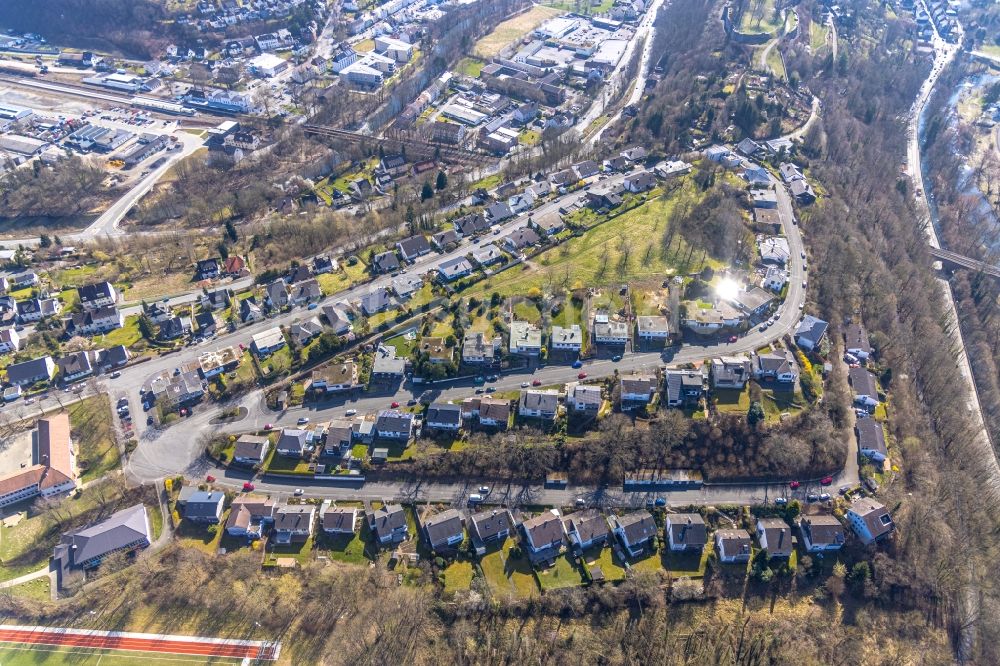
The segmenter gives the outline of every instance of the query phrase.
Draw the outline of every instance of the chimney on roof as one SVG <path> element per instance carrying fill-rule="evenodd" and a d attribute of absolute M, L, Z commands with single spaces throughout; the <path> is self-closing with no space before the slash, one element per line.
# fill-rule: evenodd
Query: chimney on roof
<path fill-rule="evenodd" d="M 782 528 L 779 533 L 778 547 L 780 548 L 782 545 L 786 530 Z"/>

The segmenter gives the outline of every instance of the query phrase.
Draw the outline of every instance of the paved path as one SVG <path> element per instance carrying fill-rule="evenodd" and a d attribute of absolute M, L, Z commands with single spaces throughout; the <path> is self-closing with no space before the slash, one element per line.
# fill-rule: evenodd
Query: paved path
<path fill-rule="evenodd" d="M 13 587 L 34 580 L 45 577 L 50 576 L 51 572 L 47 562 L 45 566 L 37 570 L 12 579 L 0 582 L 0 589 Z"/>

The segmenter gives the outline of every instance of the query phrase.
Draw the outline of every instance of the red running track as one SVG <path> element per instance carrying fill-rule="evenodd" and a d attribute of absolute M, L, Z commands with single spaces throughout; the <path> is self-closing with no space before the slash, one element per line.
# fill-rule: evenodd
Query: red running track
<path fill-rule="evenodd" d="M 274 648 L 270 646 L 246 645 L 227 643 L 201 642 L 196 640 L 179 640 L 144 638 L 96 634 L 74 634 L 8 629 L 0 626 L 0 642 L 5 642 L 96 649 L 108 649 L 217 657 L 263 659 L 270 660 L 274 659 Z"/>

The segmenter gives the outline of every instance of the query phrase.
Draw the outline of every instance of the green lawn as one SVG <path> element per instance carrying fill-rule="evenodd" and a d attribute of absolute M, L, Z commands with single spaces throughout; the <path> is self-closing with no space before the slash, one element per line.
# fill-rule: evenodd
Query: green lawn
<path fill-rule="evenodd" d="M 472 563 L 467 561 L 456 561 L 447 567 L 444 572 L 445 582 L 445 593 L 453 593 L 469 589 L 473 580 L 474 570 Z"/>
<path fill-rule="evenodd" d="M 79 296 L 77 290 L 73 288 L 65 288 L 58 294 L 58 298 L 62 303 L 64 311 L 71 311 L 79 304 Z"/>
<path fill-rule="evenodd" d="M 712 391 L 712 400 L 716 405 L 719 412 L 740 413 L 745 413 L 749 410 L 750 404 L 749 390 L 738 391 L 733 389 L 716 389 Z"/>
<path fill-rule="evenodd" d="M 362 565 L 368 564 L 371 560 L 366 554 L 366 536 L 368 532 L 367 525 L 363 525 L 360 533 L 355 533 L 351 538 L 346 535 L 331 536 L 321 533 L 317 539 L 316 546 L 318 553 L 326 556 L 330 559 L 351 564 Z"/>
<path fill-rule="evenodd" d="M 567 553 L 557 558 L 553 566 L 545 569 L 537 569 L 536 571 L 539 582 L 543 590 L 550 590 L 583 585 L 584 580 L 579 567 L 571 560 L 571 556 Z"/>
<path fill-rule="evenodd" d="M 51 600 L 51 584 L 48 576 L 45 576 L 17 585 L 5 591 L 16 597 L 47 602 Z M 6 660 L 0 663 L 7 664 Z"/>
<path fill-rule="evenodd" d="M 675 553 L 664 547 L 662 554 L 662 563 L 664 568 L 671 572 L 674 577 L 682 577 L 699 578 L 704 576 L 708 560 L 713 550 L 713 545 L 710 541 L 700 553 Z"/>
<path fill-rule="evenodd" d="M 769 51 L 766 61 L 769 69 L 773 72 L 775 76 L 782 80 L 786 79 L 786 74 L 784 64 L 780 52 L 779 47 L 776 46 Z"/>
<path fill-rule="evenodd" d="M 265 557 L 264 565 L 276 566 L 277 560 L 283 558 L 293 558 L 301 566 L 306 564 L 311 558 L 313 546 L 313 537 L 311 537 L 303 543 L 295 543 L 284 545 L 280 545 L 272 543 L 268 545 L 268 551 Z"/>
<path fill-rule="evenodd" d="M 367 268 L 363 262 L 359 260 L 353 266 L 349 265 L 346 261 L 342 262 L 339 270 L 332 272 L 319 275 L 316 278 L 320 286 L 324 296 L 335 294 L 348 288 L 353 285 L 368 279 Z"/>
<path fill-rule="evenodd" d="M 666 199 L 656 196 L 639 206 L 590 229 L 556 247 L 546 250 L 534 258 L 531 264 L 502 272 L 494 278 L 479 283 L 464 295 L 490 295 L 494 290 L 505 296 L 527 294 L 530 289 L 553 290 L 559 287 L 570 288 L 577 284 L 587 286 L 651 279 L 661 280 L 680 271 L 686 272 L 700 270 L 703 265 L 701 252 L 692 252 L 689 266 L 683 265 L 688 253 L 688 245 L 677 235 L 668 249 L 661 246 L 674 205 L 683 198 L 694 201 L 699 196 L 689 182 Z M 704 263 L 719 269 L 720 263 L 707 258 Z"/>
<path fill-rule="evenodd" d="M 509 557 L 511 542 L 507 541 L 500 550 L 494 551 L 480 558 L 480 566 L 493 594 L 502 597 L 512 596 L 522 598 L 526 598 L 538 595 L 538 587 L 529 563 L 524 557 L 516 558 Z"/>
<path fill-rule="evenodd" d="M 96 274 L 100 268 L 95 264 L 86 264 L 75 267 L 55 270 L 50 275 L 51 280 L 56 284 L 64 287 L 69 286 L 75 287 L 83 285 L 93 281 Z"/>
<path fill-rule="evenodd" d="M 305 475 L 312 474 L 309 470 L 309 464 L 306 460 L 299 458 L 295 458 L 274 453 L 268 462 L 266 468 L 267 472 L 274 473 L 296 474 Z"/>
<path fill-rule="evenodd" d="M 748 3 L 746 9 L 743 14 L 740 26 L 740 30 L 744 32 L 773 32 L 779 29 L 783 24 L 780 14 L 775 11 L 775 0 L 764 0 L 757 12 L 751 11 L 756 5 L 752 3 Z"/>
<path fill-rule="evenodd" d="M 820 49 L 826 46 L 828 30 L 826 26 L 815 21 L 810 21 L 810 46 L 814 54 Z"/>
<path fill-rule="evenodd" d="M 206 525 L 191 522 L 187 520 L 182 520 L 176 531 L 178 542 L 181 546 L 194 548 L 212 555 L 216 553 L 225 531 L 224 527 L 228 514 L 228 509 L 223 514 L 219 524 L 213 529 Z"/>
<path fill-rule="evenodd" d="M 105 347 L 111 347 L 119 345 L 130 347 L 134 345 L 142 339 L 138 323 L 139 315 L 133 315 L 125 318 L 125 324 L 122 328 L 114 330 L 103 335 L 99 335 L 94 338 L 95 342 Z"/>
<path fill-rule="evenodd" d="M 793 415 L 803 410 L 806 406 L 805 401 L 800 392 L 766 390 L 762 392 L 762 405 L 766 415 L 769 420 L 780 420 L 780 414 L 786 412 Z"/>
<path fill-rule="evenodd" d="M 413 350 L 417 344 L 416 336 L 412 336 L 411 339 L 407 339 L 403 334 L 386 339 L 383 343 L 384 345 L 396 348 L 397 357 L 407 358 L 411 356 Z"/>
<path fill-rule="evenodd" d="M 654 553 L 656 554 L 647 555 L 640 559 L 631 561 L 630 566 L 636 570 L 650 572 L 663 572 L 664 568 L 664 564 L 659 553 Z"/>
<path fill-rule="evenodd" d="M 532 130 L 525 130 L 519 138 L 520 144 L 527 146 L 533 146 L 539 143 L 541 139 L 541 135 L 538 131 Z"/>
<path fill-rule="evenodd" d="M 455 71 L 466 76 L 473 78 L 478 78 L 482 70 L 485 65 L 484 61 L 478 58 L 470 57 L 464 57 L 459 60 L 455 67 Z"/>
<path fill-rule="evenodd" d="M 517 321 L 525 321 L 536 324 L 541 320 L 541 312 L 535 302 L 530 300 L 519 300 L 513 307 L 514 316 Z"/>
<path fill-rule="evenodd" d="M 78 450 L 78 463 L 82 471 L 80 476 L 81 482 L 87 482 L 101 477 L 110 471 L 116 470 L 120 465 L 120 453 L 117 445 L 109 397 L 104 393 L 71 405 L 68 410 L 73 438 Z"/>
<path fill-rule="evenodd" d="M 269 379 L 282 376 L 290 371 L 292 362 L 291 352 L 287 345 L 272 354 L 268 357 L 258 362 L 265 378 Z"/>
<path fill-rule="evenodd" d="M 584 552 L 584 560 L 588 569 L 595 565 L 599 566 L 604 576 L 606 581 L 614 582 L 619 581 L 624 579 L 626 574 L 625 570 L 621 563 L 614 556 L 613 549 L 609 547 L 603 547 L 598 550 L 597 548 L 592 548 Z"/>
<path fill-rule="evenodd" d="M 352 447 L 352 456 L 359 459 L 363 459 L 367 457 L 369 449 L 369 445 L 365 444 L 357 444 Z"/>

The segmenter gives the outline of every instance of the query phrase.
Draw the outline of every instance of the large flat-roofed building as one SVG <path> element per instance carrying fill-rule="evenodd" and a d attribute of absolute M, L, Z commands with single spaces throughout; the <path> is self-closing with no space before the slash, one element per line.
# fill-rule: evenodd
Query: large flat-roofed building
<path fill-rule="evenodd" d="M 251 71 L 258 76 L 269 78 L 274 76 L 286 70 L 289 66 L 289 62 L 276 55 L 269 53 L 264 53 L 253 58 L 248 62 L 248 66 Z"/>
<path fill-rule="evenodd" d="M 0 120 L 16 122 L 29 118 L 34 112 L 30 109 L 0 102 Z"/>

